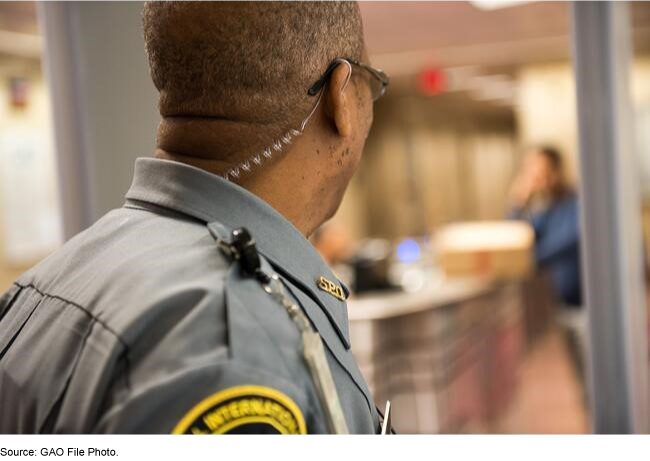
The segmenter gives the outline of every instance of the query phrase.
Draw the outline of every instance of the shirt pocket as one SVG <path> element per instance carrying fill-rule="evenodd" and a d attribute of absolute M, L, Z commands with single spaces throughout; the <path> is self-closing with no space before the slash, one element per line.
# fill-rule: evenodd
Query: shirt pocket
<path fill-rule="evenodd" d="M 24 327 L 28 320 L 42 300 L 42 296 L 33 290 L 14 285 L 3 297 L 0 303 L 0 362 Z"/>
<path fill-rule="evenodd" d="M 60 299 L 46 296 L 31 288 L 25 288 L 14 300 L 13 304 L 0 323 L 0 344 L 2 353 L 0 363 L 0 431 L 14 433 L 37 433 L 45 428 L 64 394 L 92 324 L 92 318 L 79 308 Z"/>

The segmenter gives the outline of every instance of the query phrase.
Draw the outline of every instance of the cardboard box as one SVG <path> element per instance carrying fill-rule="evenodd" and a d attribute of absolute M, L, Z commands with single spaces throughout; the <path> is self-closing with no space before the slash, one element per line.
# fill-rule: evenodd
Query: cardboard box
<path fill-rule="evenodd" d="M 483 276 L 499 279 L 514 279 L 526 277 L 534 268 L 534 263 L 532 251 L 534 244 L 534 231 L 528 223 L 519 221 L 487 221 L 477 222 L 457 223 L 445 226 L 437 232 L 435 239 L 439 264 L 446 275 L 450 277 L 467 276 Z"/>

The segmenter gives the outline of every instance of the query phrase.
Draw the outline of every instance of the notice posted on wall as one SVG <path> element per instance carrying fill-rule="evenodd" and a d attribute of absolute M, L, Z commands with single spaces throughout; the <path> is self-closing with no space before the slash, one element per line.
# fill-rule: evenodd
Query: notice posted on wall
<path fill-rule="evenodd" d="M 53 155 L 46 135 L 39 129 L 6 124 L 0 130 L 0 235 L 3 247 L 0 253 L 9 265 L 20 267 L 31 264 L 57 248 L 62 240 L 61 226 L 56 185 L 56 173 Z"/>

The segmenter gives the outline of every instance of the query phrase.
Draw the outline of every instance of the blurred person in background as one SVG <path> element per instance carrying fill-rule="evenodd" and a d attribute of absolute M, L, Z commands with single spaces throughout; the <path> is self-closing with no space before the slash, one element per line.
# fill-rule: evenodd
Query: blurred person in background
<path fill-rule="evenodd" d="M 349 235 L 343 227 L 334 223 L 326 223 L 313 233 L 310 240 L 312 244 L 316 249 L 324 260 L 331 266 L 336 266 L 346 262 L 353 256 L 354 252 L 353 244 Z"/>
<path fill-rule="evenodd" d="M 511 187 L 510 193 L 511 217 L 528 221 L 535 231 L 535 260 L 538 267 L 549 270 L 555 292 L 559 300 L 569 309 L 579 309 L 582 303 L 582 294 L 580 276 L 578 214 L 577 195 L 566 179 L 562 157 L 554 147 L 542 146 L 533 149 L 525 156 L 522 166 Z"/>
<path fill-rule="evenodd" d="M 520 169 L 511 186 L 509 197 L 511 209 L 509 217 L 527 221 L 533 228 L 535 235 L 534 257 L 537 267 L 550 273 L 552 287 L 560 305 L 557 320 L 567 333 L 567 341 L 578 373 L 583 376 L 587 341 L 587 319 L 582 304 L 582 293 L 580 269 L 579 230 L 578 224 L 579 218 L 577 194 L 566 178 L 562 156 L 556 148 L 548 146 L 538 146 L 530 150 L 525 156 Z"/>

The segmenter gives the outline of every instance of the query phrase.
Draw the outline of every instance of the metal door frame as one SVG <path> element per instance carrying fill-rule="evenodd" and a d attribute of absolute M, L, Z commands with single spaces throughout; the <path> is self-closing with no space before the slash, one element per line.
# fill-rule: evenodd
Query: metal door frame
<path fill-rule="evenodd" d="M 649 426 L 647 322 L 643 274 L 641 224 L 640 181 L 634 149 L 633 120 L 629 83 L 631 63 L 631 32 L 628 2 L 572 2 L 573 57 L 576 80 L 579 138 L 581 237 L 583 287 L 590 320 L 591 353 L 588 361 L 594 433 L 648 433 Z"/>

